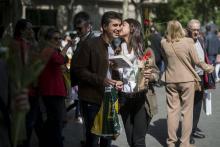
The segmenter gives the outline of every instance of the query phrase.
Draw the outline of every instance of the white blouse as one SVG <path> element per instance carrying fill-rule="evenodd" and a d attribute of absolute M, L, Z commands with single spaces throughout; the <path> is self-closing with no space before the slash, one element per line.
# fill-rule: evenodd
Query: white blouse
<path fill-rule="evenodd" d="M 135 54 L 133 49 L 129 54 L 129 52 L 127 46 L 127 44 L 126 43 L 122 43 L 121 46 L 121 55 L 123 55 L 128 59 L 130 60 L 133 65 L 132 67 L 128 68 L 120 68 L 118 69 L 120 74 L 120 76 L 124 84 L 122 91 L 127 93 L 134 92 L 134 90 L 136 86 L 136 78 L 138 77 L 136 77 L 138 70 L 138 59 Z"/>

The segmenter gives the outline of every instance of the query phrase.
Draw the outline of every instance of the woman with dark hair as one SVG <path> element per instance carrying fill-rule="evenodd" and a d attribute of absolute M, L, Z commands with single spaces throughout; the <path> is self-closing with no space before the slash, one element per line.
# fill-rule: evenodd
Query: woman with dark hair
<path fill-rule="evenodd" d="M 146 147 L 145 140 L 145 136 L 147 132 L 148 126 L 153 115 L 147 113 L 147 107 L 146 103 L 147 97 L 147 93 L 150 92 L 155 96 L 154 90 L 152 84 L 152 83 L 158 79 L 158 71 L 155 65 L 154 56 L 152 50 L 148 48 L 145 52 L 151 52 L 151 58 L 153 62 L 151 68 L 144 68 L 144 74 L 145 82 L 148 83 L 148 90 L 137 90 L 138 83 L 136 79 L 137 74 L 139 69 L 139 63 L 144 54 L 145 49 L 141 27 L 141 24 L 137 20 L 131 19 L 127 19 L 123 21 L 122 28 L 120 35 L 124 41 L 121 45 L 121 51 L 120 53 L 129 59 L 134 66 L 127 68 L 119 69 L 121 76 L 122 80 L 124 84 L 122 91 L 119 95 L 120 99 L 120 107 L 121 105 L 120 111 L 122 118 L 123 122 L 128 143 L 132 147 Z"/>
<path fill-rule="evenodd" d="M 62 51 L 60 51 L 61 43 L 61 35 L 59 31 L 54 28 L 49 28 L 46 33 L 45 35 L 45 39 L 47 43 L 46 47 L 42 50 L 41 55 L 42 61 L 43 59 L 46 63 L 45 67 L 44 69 L 39 77 L 39 92 L 42 97 L 42 99 L 46 108 L 47 119 L 43 126 L 43 131 L 42 135 L 43 135 L 42 139 L 44 140 L 44 145 L 41 147 L 46 147 L 50 146 L 57 147 L 63 147 L 62 131 L 63 125 L 64 115 L 65 109 L 65 105 L 64 101 L 67 94 L 62 71 L 61 66 L 65 64 L 65 59 L 64 57 L 68 48 L 70 45 L 70 43 L 65 46 Z"/>

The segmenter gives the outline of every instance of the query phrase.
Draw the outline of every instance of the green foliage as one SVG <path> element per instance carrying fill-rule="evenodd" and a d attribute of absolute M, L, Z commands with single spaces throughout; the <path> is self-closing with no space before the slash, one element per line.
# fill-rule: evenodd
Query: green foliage
<path fill-rule="evenodd" d="M 214 21 L 217 25 L 220 25 L 220 1 L 218 0 L 168 0 L 168 4 L 161 4 L 157 5 L 153 11 L 156 15 L 156 17 L 153 21 L 157 24 L 158 24 L 161 29 L 161 31 L 164 31 L 166 27 L 166 23 L 164 22 L 168 22 L 170 20 L 176 19 L 181 22 L 184 27 L 186 26 L 188 21 L 193 18 L 198 19 L 200 20 L 202 24 L 205 24 L 210 21 Z"/>

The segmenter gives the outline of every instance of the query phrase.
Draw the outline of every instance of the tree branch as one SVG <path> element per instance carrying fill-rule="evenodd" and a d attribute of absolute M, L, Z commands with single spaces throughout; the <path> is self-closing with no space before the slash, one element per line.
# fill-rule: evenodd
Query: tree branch
<path fill-rule="evenodd" d="M 141 5 L 144 1 L 145 0 L 140 0 L 140 2 L 139 3 L 134 1 L 135 0 L 131 0 L 131 3 L 136 7 Z"/>

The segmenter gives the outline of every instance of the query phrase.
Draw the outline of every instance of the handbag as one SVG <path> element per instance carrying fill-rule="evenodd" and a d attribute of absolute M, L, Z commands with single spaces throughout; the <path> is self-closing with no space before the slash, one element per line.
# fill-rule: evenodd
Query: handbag
<path fill-rule="evenodd" d="M 193 76 L 194 78 L 194 87 L 195 91 L 201 91 L 202 90 L 200 82 L 197 74 L 195 72 L 195 75 L 193 71 L 192 73 L 192 69 L 189 67 L 188 66 L 178 55 L 175 50 L 173 46 L 173 44 L 171 44 L 171 46 L 175 54 L 180 61 Z"/>
<path fill-rule="evenodd" d="M 158 107 L 156 94 L 154 89 L 152 85 L 149 85 L 149 88 L 147 92 L 146 93 L 145 108 L 148 114 L 151 118 L 158 113 Z"/>
<path fill-rule="evenodd" d="M 204 85 L 204 89 L 216 89 L 215 80 L 214 75 L 212 75 L 216 73 L 213 72 L 209 74 L 208 73 L 204 73 L 203 77 Z M 210 62 L 208 58 L 207 54 L 205 54 L 205 62 L 208 64 L 210 64 Z"/>

